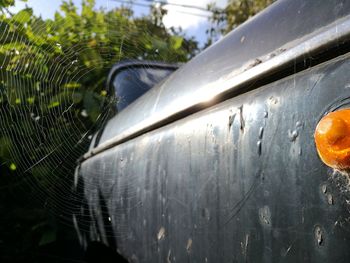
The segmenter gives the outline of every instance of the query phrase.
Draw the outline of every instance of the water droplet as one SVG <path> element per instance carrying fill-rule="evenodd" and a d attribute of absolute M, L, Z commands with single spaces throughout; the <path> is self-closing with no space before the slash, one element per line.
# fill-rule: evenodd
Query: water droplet
<path fill-rule="evenodd" d="M 266 225 L 271 225 L 271 214 L 270 210 L 268 206 L 265 206 L 259 209 L 259 216 L 261 223 L 265 224 Z"/>
<path fill-rule="evenodd" d="M 259 139 L 262 139 L 263 135 L 264 129 L 263 127 L 260 127 L 259 132 Z"/>
<path fill-rule="evenodd" d="M 243 133 L 244 132 L 245 124 L 243 116 L 243 105 L 238 108 L 239 109 L 240 121 L 240 129 Z"/>
<path fill-rule="evenodd" d="M 232 125 L 234 121 L 235 115 L 237 114 L 232 114 L 234 115 L 230 115 L 229 118 L 229 124 L 228 122 L 229 127 L 229 129 Z"/>
<path fill-rule="evenodd" d="M 192 240 L 190 237 L 187 242 L 187 244 L 186 248 L 187 252 L 190 252 L 192 245 Z"/>
<path fill-rule="evenodd" d="M 242 36 L 240 40 L 241 43 L 243 43 L 245 39 L 245 36 Z"/>
<path fill-rule="evenodd" d="M 288 130 L 288 135 L 289 139 L 291 142 L 295 141 L 298 136 L 298 131 L 296 130 L 290 131 L 292 130 Z"/>
<path fill-rule="evenodd" d="M 266 118 L 268 117 L 268 112 L 266 111 L 265 110 L 263 115 L 265 119 Z"/>
<path fill-rule="evenodd" d="M 320 226 L 316 226 L 314 232 L 315 238 L 317 242 L 317 243 L 320 247 L 322 245 L 324 241 L 323 234 L 322 230 Z"/>
<path fill-rule="evenodd" d="M 164 238 L 165 236 L 165 228 L 163 227 L 161 227 L 157 235 L 157 239 L 160 240 Z"/>
<path fill-rule="evenodd" d="M 210 213 L 208 209 L 207 208 L 203 208 L 202 211 L 202 217 L 209 221 L 210 219 Z"/>
<path fill-rule="evenodd" d="M 75 60 L 71 62 L 72 65 L 76 64 L 78 61 L 79 60 Z"/>
<path fill-rule="evenodd" d="M 156 53 L 158 54 L 159 53 L 159 49 L 156 49 L 155 52 Z"/>
<path fill-rule="evenodd" d="M 108 217 L 108 221 L 111 222 L 111 217 Z"/>
<path fill-rule="evenodd" d="M 330 194 L 327 195 L 327 200 L 329 205 L 333 205 L 334 204 L 334 200 L 332 195 Z"/>
<path fill-rule="evenodd" d="M 276 98 L 273 96 L 272 96 L 269 98 L 270 104 L 274 104 L 274 105 L 278 103 L 278 98 Z"/>
<path fill-rule="evenodd" d="M 327 192 L 327 185 L 322 185 L 321 188 L 322 192 L 325 193 Z"/>
<path fill-rule="evenodd" d="M 262 147 L 262 142 L 259 140 L 257 143 L 257 149 L 258 147 L 257 151 L 259 156 L 261 155 Z"/>
<path fill-rule="evenodd" d="M 297 121 L 296 124 L 296 128 L 301 128 L 303 125 L 303 123 L 299 121 Z"/>

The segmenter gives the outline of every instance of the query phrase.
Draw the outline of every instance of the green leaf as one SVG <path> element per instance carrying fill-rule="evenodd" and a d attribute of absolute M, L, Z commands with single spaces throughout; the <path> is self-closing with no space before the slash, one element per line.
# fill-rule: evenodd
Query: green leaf
<path fill-rule="evenodd" d="M 16 22 L 24 24 L 29 22 L 33 13 L 32 9 L 31 8 L 27 8 L 22 10 L 12 17 L 12 20 Z"/>
<path fill-rule="evenodd" d="M 43 246 L 54 242 L 56 241 L 56 231 L 53 229 L 48 229 L 48 230 L 44 232 L 39 242 L 39 246 Z"/>
<path fill-rule="evenodd" d="M 0 0 L 0 7 L 4 7 L 13 5 L 14 4 L 14 0 Z"/>
<path fill-rule="evenodd" d="M 171 41 L 172 46 L 174 50 L 178 50 L 182 45 L 184 39 L 180 36 L 172 36 Z"/>
<path fill-rule="evenodd" d="M 33 104 L 35 102 L 35 98 L 33 97 L 28 97 L 27 100 L 28 104 Z"/>
<path fill-rule="evenodd" d="M 66 84 L 65 85 L 64 83 L 63 88 L 71 89 L 80 88 L 81 86 L 81 84 L 76 82 L 71 82 Z"/>
<path fill-rule="evenodd" d="M 81 59 L 86 67 L 91 68 L 95 69 L 93 70 L 100 69 L 103 67 L 103 61 L 101 57 L 97 51 L 91 48 L 84 50 L 80 55 Z"/>
<path fill-rule="evenodd" d="M 84 97 L 84 106 L 91 120 L 91 121 L 95 122 L 100 114 L 101 114 L 100 103 L 99 99 L 95 95 L 93 92 L 87 92 Z"/>
<path fill-rule="evenodd" d="M 12 142 L 10 138 L 6 137 L 1 137 L 0 140 L 0 157 L 5 158 L 10 158 L 10 151 L 12 146 Z"/>
<path fill-rule="evenodd" d="M 60 102 L 56 101 L 52 102 L 48 105 L 49 110 L 51 108 L 52 108 L 56 107 L 60 105 Z"/>
<path fill-rule="evenodd" d="M 9 168 L 11 169 L 9 170 L 15 171 L 17 168 L 15 164 L 13 163 L 11 163 Z"/>
<path fill-rule="evenodd" d="M 46 25 L 45 21 L 44 21 L 40 18 L 36 19 L 31 23 L 31 28 L 34 35 L 34 36 L 39 37 L 37 36 L 42 36 L 46 34 Z"/>
<path fill-rule="evenodd" d="M 75 104 L 77 104 L 82 101 L 83 97 L 83 95 L 79 92 L 75 92 L 73 93 L 72 94 L 72 99 Z"/>

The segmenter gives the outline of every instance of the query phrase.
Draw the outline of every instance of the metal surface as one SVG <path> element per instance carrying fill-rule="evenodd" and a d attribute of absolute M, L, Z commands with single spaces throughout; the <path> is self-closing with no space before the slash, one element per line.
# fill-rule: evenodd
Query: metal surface
<path fill-rule="evenodd" d="M 269 8 L 237 29 L 175 72 L 161 85 L 153 89 L 123 112 L 110 121 L 101 137 L 98 147 L 85 155 L 85 158 L 153 129 L 157 128 L 175 119 L 179 113 L 192 114 L 195 107 L 211 105 L 205 101 L 219 97 L 225 93 L 239 90 L 252 83 L 291 66 L 295 63 L 348 41 L 350 32 L 350 20 L 347 16 L 350 12 L 350 1 L 306 1 L 300 0 L 286 1 L 280 0 Z"/>
<path fill-rule="evenodd" d="M 94 156 L 83 162 L 77 175 L 77 188 L 85 198 L 75 216 L 82 243 L 89 239 L 98 240 L 115 248 L 132 262 L 331 262 L 344 263 L 350 261 L 350 196 L 346 176 L 338 174 L 323 164 L 317 156 L 313 137 L 314 129 L 323 115 L 333 109 L 350 106 L 349 72 L 350 68 L 349 55 L 345 55 L 226 101 L 128 141 Z"/>
<path fill-rule="evenodd" d="M 350 1 L 323 1 L 281 0 L 259 15 L 246 23 L 182 67 L 163 82 L 109 121 L 100 139 L 96 139 L 97 148 L 91 148 L 78 168 L 75 181 L 81 204 L 73 217 L 82 245 L 91 240 L 97 240 L 117 250 L 132 262 L 345 262 L 350 262 L 350 189 L 347 175 L 338 173 L 322 164 L 317 155 L 313 136 L 316 125 L 325 113 L 341 108 L 350 108 L 350 55 L 347 48 L 343 49 L 350 41 Z M 313 56 L 324 56 L 315 64 L 297 66 Z M 339 56 L 340 48 L 347 54 Z"/>

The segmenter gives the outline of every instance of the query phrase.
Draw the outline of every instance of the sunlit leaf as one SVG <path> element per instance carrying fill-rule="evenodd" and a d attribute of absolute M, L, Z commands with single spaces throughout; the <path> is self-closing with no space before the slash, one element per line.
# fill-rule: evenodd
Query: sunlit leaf
<path fill-rule="evenodd" d="M 16 22 L 24 24 L 25 23 L 29 22 L 31 18 L 33 12 L 32 9 L 28 8 L 22 10 L 12 17 L 12 20 Z"/>
<path fill-rule="evenodd" d="M 52 108 L 56 107 L 60 105 L 60 102 L 56 101 L 52 102 L 48 105 L 49 110 L 51 108 Z"/>
<path fill-rule="evenodd" d="M 29 97 L 28 96 L 27 101 L 29 104 L 33 104 L 35 100 L 35 98 L 33 97 Z"/>
<path fill-rule="evenodd" d="M 81 84 L 76 82 L 71 82 L 66 84 L 65 85 L 64 83 L 63 88 L 72 89 L 80 88 L 81 86 Z"/>
<path fill-rule="evenodd" d="M 17 167 L 15 163 L 11 163 L 9 167 L 10 169 L 10 170 L 14 171 L 18 168 Z"/>
<path fill-rule="evenodd" d="M 175 50 L 178 50 L 182 45 L 184 39 L 180 36 L 173 36 L 171 39 L 172 44 L 172 48 Z"/>

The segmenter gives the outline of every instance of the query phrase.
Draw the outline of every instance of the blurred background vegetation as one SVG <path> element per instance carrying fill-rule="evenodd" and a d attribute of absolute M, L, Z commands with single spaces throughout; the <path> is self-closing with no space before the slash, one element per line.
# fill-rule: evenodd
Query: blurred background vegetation
<path fill-rule="evenodd" d="M 76 161 L 87 149 L 92 135 L 108 118 L 110 106 L 115 103 L 108 94 L 105 84 L 109 69 L 120 60 L 128 59 L 151 60 L 171 62 L 185 62 L 199 52 L 198 43 L 194 37 L 188 37 L 179 29 L 166 29 L 162 20 L 166 12 L 161 5 L 152 6 L 148 15 L 135 17 L 131 6 L 126 6 L 111 10 L 97 9 L 94 0 L 83 0 L 81 11 L 70 1 L 63 1 L 60 8 L 53 19 L 43 19 L 34 15 L 32 8 L 26 8 L 14 14 L 8 8 L 14 4 L 14 0 L 0 0 L 0 256 L 0 262 L 79 262 L 82 254 L 78 247 L 71 221 L 74 196 L 71 192 L 71 188 Z M 213 27 L 208 31 L 207 46 L 274 1 L 270 0 L 229 0 L 226 9 L 220 10 L 212 3 L 208 7 L 214 15 L 210 18 Z"/>

